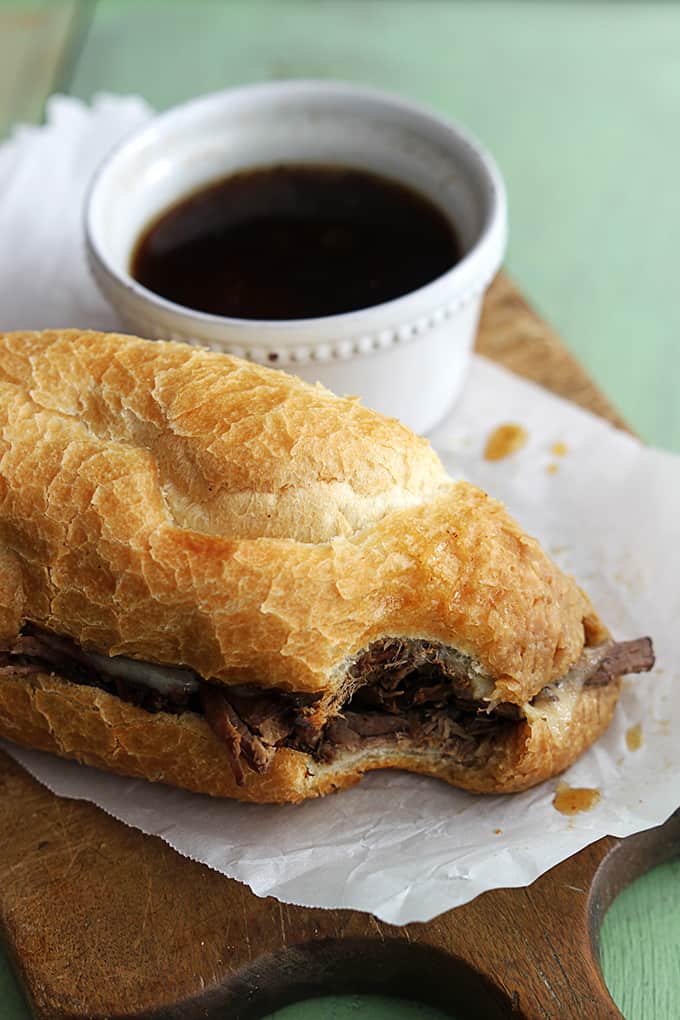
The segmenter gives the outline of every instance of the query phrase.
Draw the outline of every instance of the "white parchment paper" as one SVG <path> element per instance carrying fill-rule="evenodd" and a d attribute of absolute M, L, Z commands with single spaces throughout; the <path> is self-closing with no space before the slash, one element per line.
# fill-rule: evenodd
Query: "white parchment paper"
<path fill-rule="evenodd" d="M 680 804 L 680 706 L 678 682 L 680 663 L 680 458 L 649 449 L 579 409 L 477 357 L 462 401 L 431 439 L 453 475 L 462 474 L 505 501 L 529 532 L 536 534 L 557 562 L 578 578 L 617 637 L 654 636 L 658 665 L 651 674 L 627 679 L 613 725 L 564 777 L 571 785 L 599 788 L 602 799 L 592 811 L 565 818 L 552 807 L 555 781 L 517 796 L 482 798 L 468 795 L 433 780 L 390 772 L 371 774 L 355 789 L 317 801 L 286 807 L 243 805 L 113 776 L 5 743 L 1 747 L 58 795 L 89 800 L 128 824 L 160 837 L 181 853 L 248 884 L 257 893 L 308 906 L 357 908 L 396 924 L 426 920 L 491 888 L 528 884 L 547 869 L 604 834 L 626 835 L 662 822 Z M 91 108 L 71 99 L 53 98 L 44 128 L 23 128 L 0 149 L 0 329 L 73 326 L 109 329 L 119 325 L 87 274 L 81 236 L 82 201 L 90 175 L 108 148 L 149 116 L 149 108 L 137 98 L 100 97 Z M 529 443 L 513 457 L 491 464 L 480 456 L 489 431 L 506 421 L 524 425 Z M 639 722 L 643 743 L 637 751 L 627 749 L 626 731 Z M 556 442 L 568 446 L 564 457 L 550 451 Z"/>

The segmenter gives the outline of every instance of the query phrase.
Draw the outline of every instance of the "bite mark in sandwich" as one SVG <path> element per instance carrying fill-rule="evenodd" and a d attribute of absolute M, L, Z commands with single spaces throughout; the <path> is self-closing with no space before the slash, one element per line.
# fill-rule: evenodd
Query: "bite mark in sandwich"
<path fill-rule="evenodd" d="M 561 772 L 604 731 L 613 715 L 621 675 L 649 670 L 654 662 L 650 639 L 614 643 L 576 583 L 562 573 L 496 502 L 470 484 L 452 481 L 427 443 L 393 421 L 292 377 L 234 359 L 177 345 L 73 331 L 0 335 L 0 736 L 112 770 L 218 795 L 258 801 L 295 801 L 355 783 L 368 768 L 397 767 L 432 775 L 474 792 L 513 792 Z"/>

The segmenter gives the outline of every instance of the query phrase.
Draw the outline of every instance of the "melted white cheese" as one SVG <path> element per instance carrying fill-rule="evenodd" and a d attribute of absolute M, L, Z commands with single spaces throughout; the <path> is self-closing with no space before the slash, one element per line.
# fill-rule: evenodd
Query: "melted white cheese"
<path fill-rule="evenodd" d="M 186 693 L 193 693 L 199 689 L 199 679 L 193 671 L 178 667 L 165 666 L 118 656 L 110 657 L 93 652 L 84 653 L 98 672 L 114 678 L 119 678 L 127 682 L 152 688 L 163 694 L 168 694 L 174 691 L 181 690 Z"/>
<path fill-rule="evenodd" d="M 593 675 L 611 647 L 611 642 L 592 648 L 584 648 L 580 658 L 572 669 L 557 681 L 543 689 L 529 705 L 525 706 L 526 717 L 530 720 L 534 717 L 541 716 L 549 722 L 551 729 L 560 731 L 568 728 L 572 720 L 576 704 L 586 680 Z"/>

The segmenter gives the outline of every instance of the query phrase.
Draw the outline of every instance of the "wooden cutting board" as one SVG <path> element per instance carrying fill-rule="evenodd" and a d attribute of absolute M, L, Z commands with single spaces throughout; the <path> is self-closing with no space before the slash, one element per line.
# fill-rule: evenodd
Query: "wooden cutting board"
<path fill-rule="evenodd" d="M 527 889 L 493 891 L 430 922 L 395 928 L 359 912 L 303 909 L 256 897 L 246 887 L 179 856 L 160 841 L 118 823 L 90 804 L 56 798 L 0 753 L 0 930 L 36 1015 L 43 1020 L 102 1017 L 231 1018 L 241 1020 L 260 1017 L 280 1005 L 319 993 L 368 992 L 416 996 L 444 1009 L 464 1010 L 468 1018 L 620 1018 L 607 992 L 596 960 L 600 918 L 617 892 L 646 869 L 680 851 L 680 813 L 660 828 L 623 841 L 605 838 L 549 872 Z M 550 328 L 535 315 L 509 280 L 501 275 L 491 288 L 485 306 L 478 346 L 480 352 L 625 428 L 622 421 Z"/>

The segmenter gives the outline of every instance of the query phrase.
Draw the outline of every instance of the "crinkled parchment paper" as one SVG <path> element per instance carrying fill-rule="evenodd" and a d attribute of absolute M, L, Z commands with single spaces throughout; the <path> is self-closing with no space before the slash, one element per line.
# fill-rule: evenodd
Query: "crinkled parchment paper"
<path fill-rule="evenodd" d="M 258 806 L 224 802 L 140 781 L 130 781 L 3 743 L 3 748 L 57 795 L 89 800 L 126 823 L 161 837 L 178 851 L 250 886 L 256 893 L 303 905 L 362 909 L 395 924 L 428 919 L 491 888 L 528 884 L 550 867 L 606 833 L 623 836 L 662 822 L 680 803 L 680 771 L 678 673 L 680 658 L 680 459 L 642 446 L 594 417 L 479 358 L 474 363 L 463 400 L 431 438 L 453 475 L 464 475 L 506 502 L 528 531 L 536 535 L 559 564 L 578 578 L 617 638 L 653 635 L 659 664 L 651 674 L 627 679 L 613 726 L 565 776 L 570 785 L 598 788 L 602 799 L 591 811 L 567 817 L 553 808 L 555 781 L 516 796 L 483 798 L 467 795 L 436 781 L 399 773 L 374 773 L 349 792 L 293 807 Z M 46 128 L 23 128 L 0 149 L 0 329 L 83 326 L 109 330 L 118 324 L 87 274 L 81 236 L 82 201 L 92 171 L 110 146 L 150 115 L 141 99 L 102 97 L 90 109 L 71 99 L 52 99 Z M 511 457 L 491 463 L 481 456 L 491 429 L 506 422 L 522 424 L 529 442 Z M 635 752 L 627 749 L 626 732 L 640 723 L 643 743 Z M 556 456 L 553 444 L 565 444 L 566 452 Z"/>

